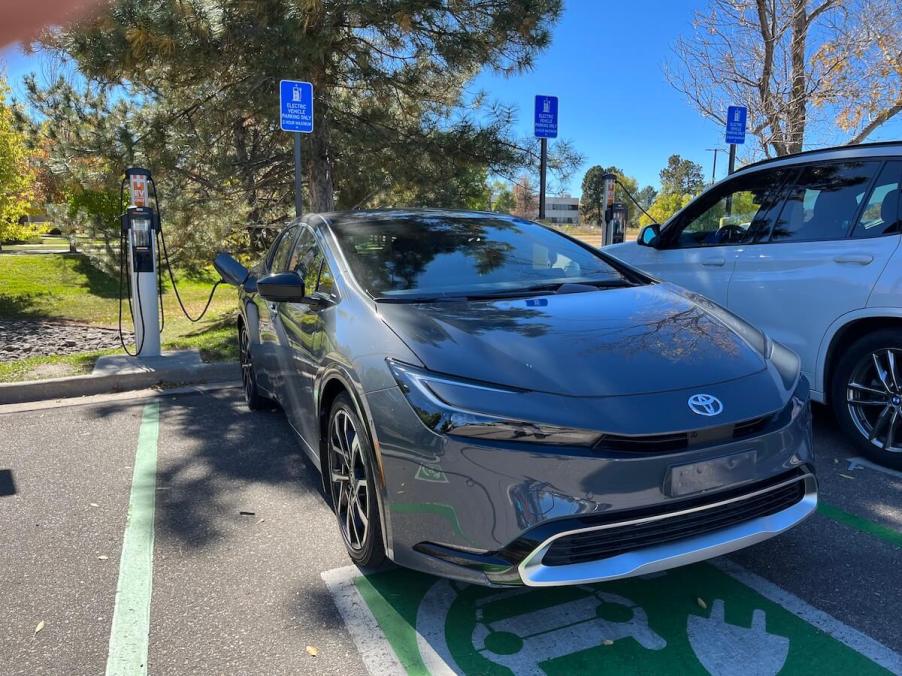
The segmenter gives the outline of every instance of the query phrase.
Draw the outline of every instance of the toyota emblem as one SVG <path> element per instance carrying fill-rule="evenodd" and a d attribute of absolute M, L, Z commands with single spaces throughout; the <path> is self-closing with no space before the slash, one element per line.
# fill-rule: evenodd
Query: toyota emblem
<path fill-rule="evenodd" d="M 691 396 L 688 401 L 689 408 L 696 414 L 704 416 L 715 416 L 719 414 L 723 411 L 723 404 L 719 399 L 711 395 L 702 393 L 698 393 Z"/>

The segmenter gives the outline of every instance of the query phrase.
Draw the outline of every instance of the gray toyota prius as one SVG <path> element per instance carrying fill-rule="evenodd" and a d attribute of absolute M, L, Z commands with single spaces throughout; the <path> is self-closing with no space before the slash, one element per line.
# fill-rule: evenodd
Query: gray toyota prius
<path fill-rule="evenodd" d="M 251 409 L 280 404 L 311 461 L 319 468 L 348 554 L 357 565 L 376 565 L 386 557 L 403 566 L 479 584 L 544 586 L 586 583 L 648 573 L 713 557 L 766 540 L 804 520 L 817 506 L 808 389 L 796 355 L 718 305 L 674 285 L 657 281 L 574 239 L 536 223 L 500 214 L 441 210 L 380 210 L 307 216 L 282 230 L 264 260 L 250 271 L 224 253 L 216 259 L 222 278 L 238 287 L 240 356 L 246 400 Z"/>

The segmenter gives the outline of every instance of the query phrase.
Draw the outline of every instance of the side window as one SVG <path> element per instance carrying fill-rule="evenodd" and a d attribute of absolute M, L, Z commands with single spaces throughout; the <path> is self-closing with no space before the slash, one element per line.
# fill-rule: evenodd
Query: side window
<path fill-rule="evenodd" d="M 287 264 L 290 252 L 291 252 L 294 239 L 297 233 L 297 228 L 291 228 L 284 232 L 276 244 L 272 255 L 270 259 L 269 270 L 273 273 L 283 272 L 288 269 Z"/>
<path fill-rule="evenodd" d="M 788 191 L 787 198 L 772 231 L 771 242 L 833 240 L 846 238 L 872 181 L 880 165 L 877 161 L 849 161 L 850 162 L 813 165 L 804 168 Z"/>
<path fill-rule="evenodd" d="M 317 290 L 318 292 L 331 297 L 335 297 L 336 295 L 334 279 L 330 269 L 327 263 L 324 260 L 321 266 Z"/>
<path fill-rule="evenodd" d="M 853 232 L 853 238 L 869 238 L 892 234 L 898 234 L 900 230 L 900 179 L 902 179 L 902 162 L 894 161 L 886 164 L 877 179 L 869 197 L 866 205 L 860 216 Z"/>
<path fill-rule="evenodd" d="M 301 227 L 300 234 L 294 247 L 287 265 L 286 270 L 293 271 L 297 271 L 303 277 L 304 273 L 301 269 L 310 253 L 316 246 L 314 236 L 311 231 L 304 227 Z"/>
<path fill-rule="evenodd" d="M 677 231 L 669 241 L 671 248 L 689 248 L 751 242 L 757 241 L 769 231 L 772 218 L 774 201 L 787 175 L 784 169 L 759 172 L 733 180 L 704 196 L 689 208 L 676 224 Z"/>

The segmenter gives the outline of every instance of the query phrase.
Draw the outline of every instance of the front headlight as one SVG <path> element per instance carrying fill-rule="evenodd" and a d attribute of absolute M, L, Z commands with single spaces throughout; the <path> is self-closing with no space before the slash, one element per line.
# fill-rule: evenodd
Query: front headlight
<path fill-rule="evenodd" d="M 387 363 L 397 383 L 415 412 L 425 426 L 437 433 L 494 441 L 511 441 L 564 446 L 593 446 L 602 435 L 595 431 L 563 427 L 538 422 L 519 420 L 515 416 L 501 417 L 470 410 L 458 403 L 453 404 L 440 397 L 439 390 L 453 388 L 456 393 L 465 396 L 467 389 L 482 395 L 493 392 L 506 395 L 516 395 L 520 391 L 500 386 L 463 380 L 433 373 L 389 358 Z"/>

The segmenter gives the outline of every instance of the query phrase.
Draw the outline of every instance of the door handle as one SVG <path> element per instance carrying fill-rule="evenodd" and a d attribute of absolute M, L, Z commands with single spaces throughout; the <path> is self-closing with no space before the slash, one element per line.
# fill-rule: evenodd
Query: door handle
<path fill-rule="evenodd" d="M 701 259 L 701 264 L 705 266 L 712 266 L 721 267 L 725 265 L 725 257 L 708 257 Z"/>
<path fill-rule="evenodd" d="M 837 255 L 834 259 L 835 262 L 845 264 L 852 264 L 867 265 L 873 261 L 873 256 L 866 254 L 845 254 L 841 255 Z"/>

